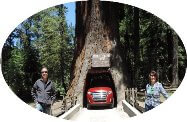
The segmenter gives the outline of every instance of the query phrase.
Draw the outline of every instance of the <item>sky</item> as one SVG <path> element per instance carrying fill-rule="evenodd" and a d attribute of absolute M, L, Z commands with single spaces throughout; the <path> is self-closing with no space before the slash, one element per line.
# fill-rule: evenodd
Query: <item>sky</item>
<path fill-rule="evenodd" d="M 70 3 L 63 4 L 67 7 L 66 19 L 69 26 L 70 25 L 72 24 L 75 28 L 75 2 L 72 2 Z"/>

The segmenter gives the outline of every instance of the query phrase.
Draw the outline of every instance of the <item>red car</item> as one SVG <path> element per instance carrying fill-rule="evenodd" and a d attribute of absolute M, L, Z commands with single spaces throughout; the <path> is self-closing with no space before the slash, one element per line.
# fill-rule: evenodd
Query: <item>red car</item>
<path fill-rule="evenodd" d="M 114 103 L 113 92 L 111 88 L 109 87 L 94 87 L 89 89 L 88 88 L 87 95 L 87 106 L 88 110 L 91 106 L 110 106 L 112 108 L 114 107 Z"/>

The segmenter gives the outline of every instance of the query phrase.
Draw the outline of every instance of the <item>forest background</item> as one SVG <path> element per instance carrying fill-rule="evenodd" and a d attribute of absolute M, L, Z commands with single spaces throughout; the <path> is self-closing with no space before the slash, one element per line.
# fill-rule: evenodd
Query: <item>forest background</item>
<path fill-rule="evenodd" d="M 43 65 L 47 66 L 49 70 L 49 74 L 50 78 L 55 84 L 59 98 L 65 95 L 68 89 L 71 78 L 71 72 L 72 70 L 71 65 L 76 47 L 75 25 L 67 25 L 66 15 L 67 9 L 64 5 L 59 5 L 40 12 L 32 16 L 20 24 L 9 36 L 4 45 L 2 52 L 2 70 L 5 80 L 16 95 L 26 102 L 31 101 L 30 91 L 32 86 L 37 79 L 40 78 L 40 70 Z M 183 43 L 173 29 L 168 25 L 157 17 L 145 11 L 132 6 L 124 5 L 119 18 L 120 27 L 119 27 L 121 47 L 124 49 L 123 54 L 128 67 L 126 68 L 131 76 L 132 83 L 131 86 L 139 89 L 144 89 L 146 84 L 148 83 L 148 74 L 152 68 L 157 71 L 159 75 L 159 82 L 163 83 L 164 86 L 177 87 L 179 86 L 185 74 L 186 68 L 186 52 Z"/>

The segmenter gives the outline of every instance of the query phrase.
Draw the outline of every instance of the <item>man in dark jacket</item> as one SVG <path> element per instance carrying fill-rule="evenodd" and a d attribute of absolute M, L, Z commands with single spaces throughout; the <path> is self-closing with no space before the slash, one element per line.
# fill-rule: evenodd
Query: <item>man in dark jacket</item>
<path fill-rule="evenodd" d="M 37 109 L 42 112 L 46 113 L 50 115 L 51 113 L 51 106 L 53 103 L 56 97 L 56 95 L 54 85 L 51 80 L 48 79 L 48 71 L 46 67 L 43 67 L 41 70 L 41 78 L 37 80 L 33 86 L 32 90 L 31 91 L 31 95 L 33 96 L 36 107 L 36 109 Z"/>

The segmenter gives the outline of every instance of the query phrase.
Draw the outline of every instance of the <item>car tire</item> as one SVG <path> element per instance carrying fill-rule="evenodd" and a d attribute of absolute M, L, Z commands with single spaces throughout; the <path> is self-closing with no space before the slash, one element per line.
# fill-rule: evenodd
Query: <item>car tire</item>
<path fill-rule="evenodd" d="M 111 109 L 114 108 L 114 100 L 113 98 L 112 103 L 110 107 Z"/>
<path fill-rule="evenodd" d="M 91 107 L 88 103 L 87 106 L 88 111 Z"/>

